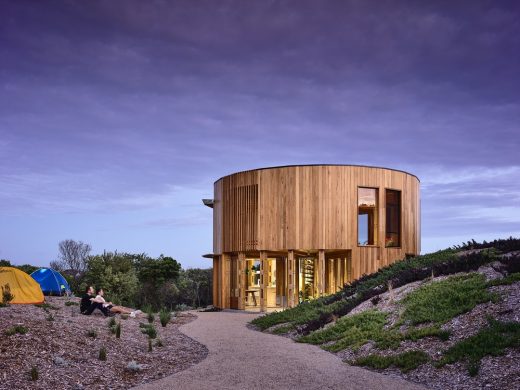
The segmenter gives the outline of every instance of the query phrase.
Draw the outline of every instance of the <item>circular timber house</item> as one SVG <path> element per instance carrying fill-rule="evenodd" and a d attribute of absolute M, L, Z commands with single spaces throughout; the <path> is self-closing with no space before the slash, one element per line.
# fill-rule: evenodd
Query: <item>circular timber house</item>
<path fill-rule="evenodd" d="M 403 258 L 420 253 L 420 219 L 419 180 L 416 176 L 402 171 L 385 168 L 349 165 L 302 165 L 266 168 L 240 172 L 223 177 L 214 183 L 214 199 L 205 199 L 204 204 L 213 208 L 213 254 L 204 255 L 213 259 L 213 302 L 216 307 L 225 308 L 261 310 L 292 307 L 302 301 L 337 292 L 345 284 Z"/>

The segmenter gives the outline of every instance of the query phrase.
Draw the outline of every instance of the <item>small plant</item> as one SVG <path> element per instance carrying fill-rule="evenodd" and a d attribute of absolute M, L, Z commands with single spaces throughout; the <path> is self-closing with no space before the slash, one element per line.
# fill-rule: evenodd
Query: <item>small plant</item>
<path fill-rule="evenodd" d="M 95 338 L 97 337 L 97 331 L 94 329 L 90 329 L 89 331 L 88 329 L 87 335 L 88 337 Z"/>
<path fill-rule="evenodd" d="M 8 336 L 11 336 L 18 333 L 19 334 L 24 334 L 28 332 L 28 329 L 25 327 L 21 325 L 17 325 L 15 326 L 7 329 L 3 332 Z"/>
<path fill-rule="evenodd" d="M 115 327 L 115 334 L 116 338 L 118 338 L 119 339 L 121 335 L 121 324 L 119 321 Z"/>
<path fill-rule="evenodd" d="M 9 284 L 7 284 L 1 287 L 2 291 L 2 299 L 0 305 L 0 307 L 4 306 L 8 306 L 10 302 L 14 299 L 14 295 L 11 292 L 11 290 Z"/>
<path fill-rule="evenodd" d="M 116 321 L 114 317 L 111 317 L 108 322 L 108 327 L 111 328 L 115 326 L 116 325 Z"/>
<path fill-rule="evenodd" d="M 129 314 L 121 314 L 120 317 L 122 320 L 127 320 L 129 316 L 127 315 Z"/>
<path fill-rule="evenodd" d="M 99 353 L 98 357 L 100 361 L 105 361 L 107 360 L 107 356 L 106 349 L 105 347 L 101 347 Z"/>
<path fill-rule="evenodd" d="M 148 340 L 148 352 L 152 352 L 153 348 L 152 347 L 152 340 L 150 337 Z"/>
<path fill-rule="evenodd" d="M 147 312 L 147 319 L 149 323 L 153 323 L 155 319 L 155 315 L 151 310 Z"/>
<path fill-rule="evenodd" d="M 157 336 L 157 331 L 154 325 L 152 324 L 148 324 L 140 323 L 141 332 L 148 335 L 150 339 L 155 339 Z"/>
<path fill-rule="evenodd" d="M 52 313 L 49 313 L 46 318 L 47 321 L 51 321 L 50 322 L 55 320 L 55 319 Z"/>
<path fill-rule="evenodd" d="M 143 366 L 137 363 L 137 362 L 133 360 L 129 362 L 126 367 L 126 370 L 132 372 L 138 372 L 142 370 L 143 368 Z"/>
<path fill-rule="evenodd" d="M 166 326 L 171 320 L 171 313 L 169 310 L 165 309 L 161 309 L 161 310 L 159 313 L 159 317 L 162 327 L 166 327 Z"/>
<path fill-rule="evenodd" d="M 39 377 L 39 375 L 38 368 L 35 366 L 33 366 L 30 371 L 30 376 L 32 381 L 37 381 Z"/>
<path fill-rule="evenodd" d="M 158 338 L 155 343 L 155 346 L 158 347 L 163 347 L 164 345 L 161 339 L 159 338 Z"/>
<path fill-rule="evenodd" d="M 78 303 L 73 301 L 67 301 L 66 303 L 65 301 L 65 306 L 78 306 Z"/>

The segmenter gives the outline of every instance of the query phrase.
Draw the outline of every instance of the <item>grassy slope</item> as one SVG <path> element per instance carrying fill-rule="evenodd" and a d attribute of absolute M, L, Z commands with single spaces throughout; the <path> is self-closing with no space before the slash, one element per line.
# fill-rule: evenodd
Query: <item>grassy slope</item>
<path fill-rule="evenodd" d="M 463 246 L 401 261 L 352 283 L 335 295 L 300 304 L 296 308 L 263 316 L 253 320 L 253 324 L 263 330 L 282 323 L 275 333 L 281 334 L 296 330 L 299 334 L 298 341 L 321 345 L 324 349 L 335 352 L 347 348 L 355 350 L 369 341 L 373 341 L 378 349 L 397 348 L 402 340 L 417 340 L 424 337 L 436 337 L 445 341 L 450 335 L 448 331 L 441 330 L 440 326 L 451 319 L 474 308 L 477 304 L 498 299 L 496 295 L 489 292 L 488 287 L 500 284 L 510 284 L 520 280 L 520 257 L 516 255 L 500 258 L 500 254 L 520 250 L 520 240 L 511 238 L 482 244 L 471 242 Z M 359 304 L 387 290 L 389 284 L 396 288 L 413 281 L 426 279 L 433 274 L 437 276 L 472 271 L 498 259 L 502 262 L 510 274 L 502 280 L 486 283 L 483 275 L 473 273 L 463 276 L 455 276 L 439 282 L 428 284 L 409 294 L 402 302 L 403 311 L 398 322 L 392 326 L 388 326 L 386 313 L 370 310 L 351 316 L 343 317 Z M 473 338 L 458 343 L 446 352 L 438 366 L 460 360 L 469 361 L 469 372 L 473 375 L 477 372 L 479 359 L 487 354 L 503 353 L 504 348 L 518 346 L 519 323 L 501 323 L 494 321 Z M 379 368 L 395 365 L 405 371 L 416 368 L 411 362 L 413 357 L 421 364 L 428 361 L 420 350 L 413 353 L 390 356 L 370 355 L 352 363 Z M 398 327 L 404 323 L 408 326 L 407 331 L 400 331 Z M 467 351 L 477 349 L 481 353 L 473 356 Z M 335 323 L 322 330 L 324 325 L 336 319 Z M 421 324 L 427 325 L 422 327 L 415 327 Z M 492 344 L 500 346 L 493 349 Z M 461 253 L 473 249 L 482 249 Z"/>

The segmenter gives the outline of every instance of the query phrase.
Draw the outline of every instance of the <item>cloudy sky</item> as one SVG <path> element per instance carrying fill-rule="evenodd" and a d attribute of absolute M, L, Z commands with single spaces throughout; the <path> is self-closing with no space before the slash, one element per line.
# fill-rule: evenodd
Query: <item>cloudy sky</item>
<path fill-rule="evenodd" d="M 47 264 L 57 256 L 58 241 L 69 238 L 91 243 L 94 253 L 110 250 L 172 255 L 186 267 L 210 265 L 200 255 L 212 252 L 212 211 L 201 204 L 201 198 L 212 198 L 213 180 L 236 171 L 272 165 L 323 163 L 380 165 L 409 171 L 421 178 L 423 253 L 474 239 L 520 236 L 520 6 L 517 1 L 132 1 L 7 1 L 0 1 L 0 257 L 17 263 Z"/>

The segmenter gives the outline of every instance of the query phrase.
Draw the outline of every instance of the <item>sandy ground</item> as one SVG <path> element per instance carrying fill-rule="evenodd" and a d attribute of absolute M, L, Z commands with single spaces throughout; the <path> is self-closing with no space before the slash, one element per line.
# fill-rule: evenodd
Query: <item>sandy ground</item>
<path fill-rule="evenodd" d="M 296 343 L 290 339 L 255 331 L 247 327 L 247 323 L 257 315 L 235 311 L 196 313 L 199 318 L 179 329 L 188 336 L 205 345 L 209 351 L 207 358 L 200 363 L 186 370 L 135 388 L 140 390 L 163 389 L 323 389 L 386 389 L 395 389 L 404 390 L 425 388 L 398 378 L 392 378 L 381 374 L 345 364 L 338 357 L 312 345 Z"/>

